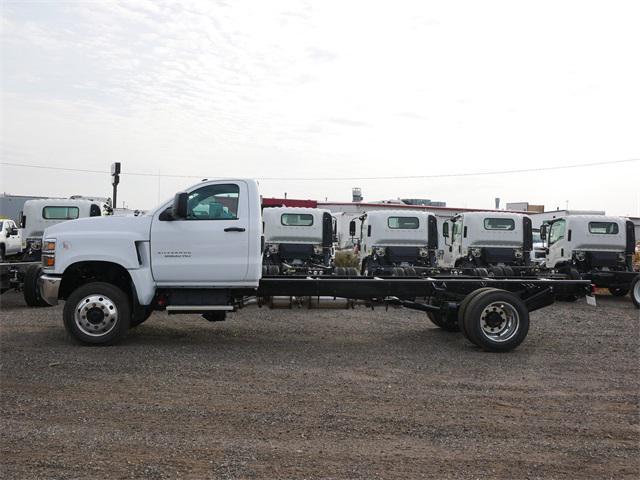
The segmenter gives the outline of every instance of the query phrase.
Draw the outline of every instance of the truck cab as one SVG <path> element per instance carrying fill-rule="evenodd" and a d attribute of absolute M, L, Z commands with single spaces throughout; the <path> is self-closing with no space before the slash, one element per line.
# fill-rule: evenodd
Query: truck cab
<path fill-rule="evenodd" d="M 530 266 L 530 253 L 533 248 L 533 238 L 530 216 L 521 214 L 502 212 L 467 212 L 455 216 L 443 223 L 442 232 L 449 255 L 445 255 L 441 266 L 448 268 L 507 267 L 514 268 Z"/>
<path fill-rule="evenodd" d="M 38 199 L 26 201 L 20 216 L 25 258 L 29 260 L 40 260 L 43 233 L 47 228 L 65 221 L 88 217 L 102 216 L 103 210 L 98 203 L 84 199 Z"/>
<path fill-rule="evenodd" d="M 269 275 L 288 274 L 307 274 L 312 273 L 318 275 L 331 273 L 334 237 L 334 219 L 328 210 L 313 208 L 285 207 L 273 207 L 263 209 L 264 240 L 265 244 L 263 259 L 264 273 Z"/>
<path fill-rule="evenodd" d="M 547 240 L 548 250 L 546 261 L 546 267 L 554 269 L 574 269 L 581 273 L 586 273 L 598 270 L 603 271 L 633 271 L 632 264 L 633 255 L 635 250 L 635 226 L 632 222 L 623 217 L 575 215 L 555 219 L 541 227 L 543 237 Z"/>
<path fill-rule="evenodd" d="M 358 251 L 360 256 L 362 275 L 391 275 L 398 276 L 407 275 L 411 276 L 435 269 L 438 244 L 437 221 L 435 216 L 419 211 L 393 210 L 369 211 L 360 217 L 361 221 Z M 350 228 L 353 232 L 357 226 L 353 220 Z"/>
<path fill-rule="evenodd" d="M 0 260 L 4 261 L 6 257 L 18 255 L 23 251 L 22 236 L 14 221 L 10 219 L 0 219 Z"/>

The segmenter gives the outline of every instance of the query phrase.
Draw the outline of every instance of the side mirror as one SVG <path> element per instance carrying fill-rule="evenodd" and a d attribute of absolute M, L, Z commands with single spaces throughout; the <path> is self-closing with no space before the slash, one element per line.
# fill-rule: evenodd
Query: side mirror
<path fill-rule="evenodd" d="M 547 226 L 546 224 L 542 224 L 540 228 L 540 236 L 543 242 L 546 240 L 547 234 Z"/>
<path fill-rule="evenodd" d="M 349 226 L 349 233 L 351 237 L 355 237 L 356 233 L 356 224 L 355 220 L 351 220 Z"/>
<path fill-rule="evenodd" d="M 443 223 L 443 237 L 447 238 L 448 236 L 449 238 L 449 224 L 450 223 L 447 222 Z"/>
<path fill-rule="evenodd" d="M 183 219 L 187 217 L 188 201 L 188 196 L 187 192 L 178 192 L 174 197 L 172 212 L 172 216 L 176 219 Z"/>

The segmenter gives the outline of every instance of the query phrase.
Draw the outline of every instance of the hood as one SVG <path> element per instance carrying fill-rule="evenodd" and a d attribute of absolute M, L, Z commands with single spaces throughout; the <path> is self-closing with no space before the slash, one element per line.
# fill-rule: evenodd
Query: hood
<path fill-rule="evenodd" d="M 125 236 L 143 241 L 149 240 L 150 232 L 150 227 L 152 218 L 149 214 L 139 216 L 119 216 L 89 217 L 63 222 L 47 228 L 44 233 L 44 238 L 54 238 L 59 235 L 74 235 L 83 234 L 98 235 L 103 237 L 110 236 Z"/>

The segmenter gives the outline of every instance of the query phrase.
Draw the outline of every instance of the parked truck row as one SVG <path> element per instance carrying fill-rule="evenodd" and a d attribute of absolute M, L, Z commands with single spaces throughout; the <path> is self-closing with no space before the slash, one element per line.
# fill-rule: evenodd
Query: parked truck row
<path fill-rule="evenodd" d="M 571 216 L 556 219 L 543 225 L 535 242 L 531 219 L 528 215 L 508 212 L 469 212 L 456 215 L 440 223 L 434 215 L 419 211 L 389 210 L 370 211 L 350 221 L 350 232 L 359 267 L 346 269 L 335 265 L 334 252 L 338 245 L 336 227 L 339 220 L 328 211 L 323 209 L 282 207 L 265 209 L 263 218 L 266 247 L 263 259 L 265 275 L 301 275 L 426 276 L 445 274 L 462 274 L 480 276 L 509 277 L 562 275 L 574 279 L 588 279 L 598 287 L 609 289 L 614 296 L 624 296 L 635 288 L 638 274 L 631 261 L 637 247 L 633 222 L 621 217 L 589 216 Z M 638 295 L 631 295 L 637 305 Z"/>

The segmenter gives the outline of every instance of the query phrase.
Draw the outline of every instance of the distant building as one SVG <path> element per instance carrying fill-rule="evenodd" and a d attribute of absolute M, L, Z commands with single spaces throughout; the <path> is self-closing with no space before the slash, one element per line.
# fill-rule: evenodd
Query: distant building
<path fill-rule="evenodd" d="M 446 202 L 440 201 L 433 201 L 429 199 L 401 199 L 401 202 L 407 205 L 424 206 L 442 207 L 446 207 Z"/>
<path fill-rule="evenodd" d="M 538 205 L 530 204 L 527 202 L 515 202 L 506 204 L 506 209 L 509 210 L 525 211 L 527 212 L 544 213 L 544 205 Z"/>

